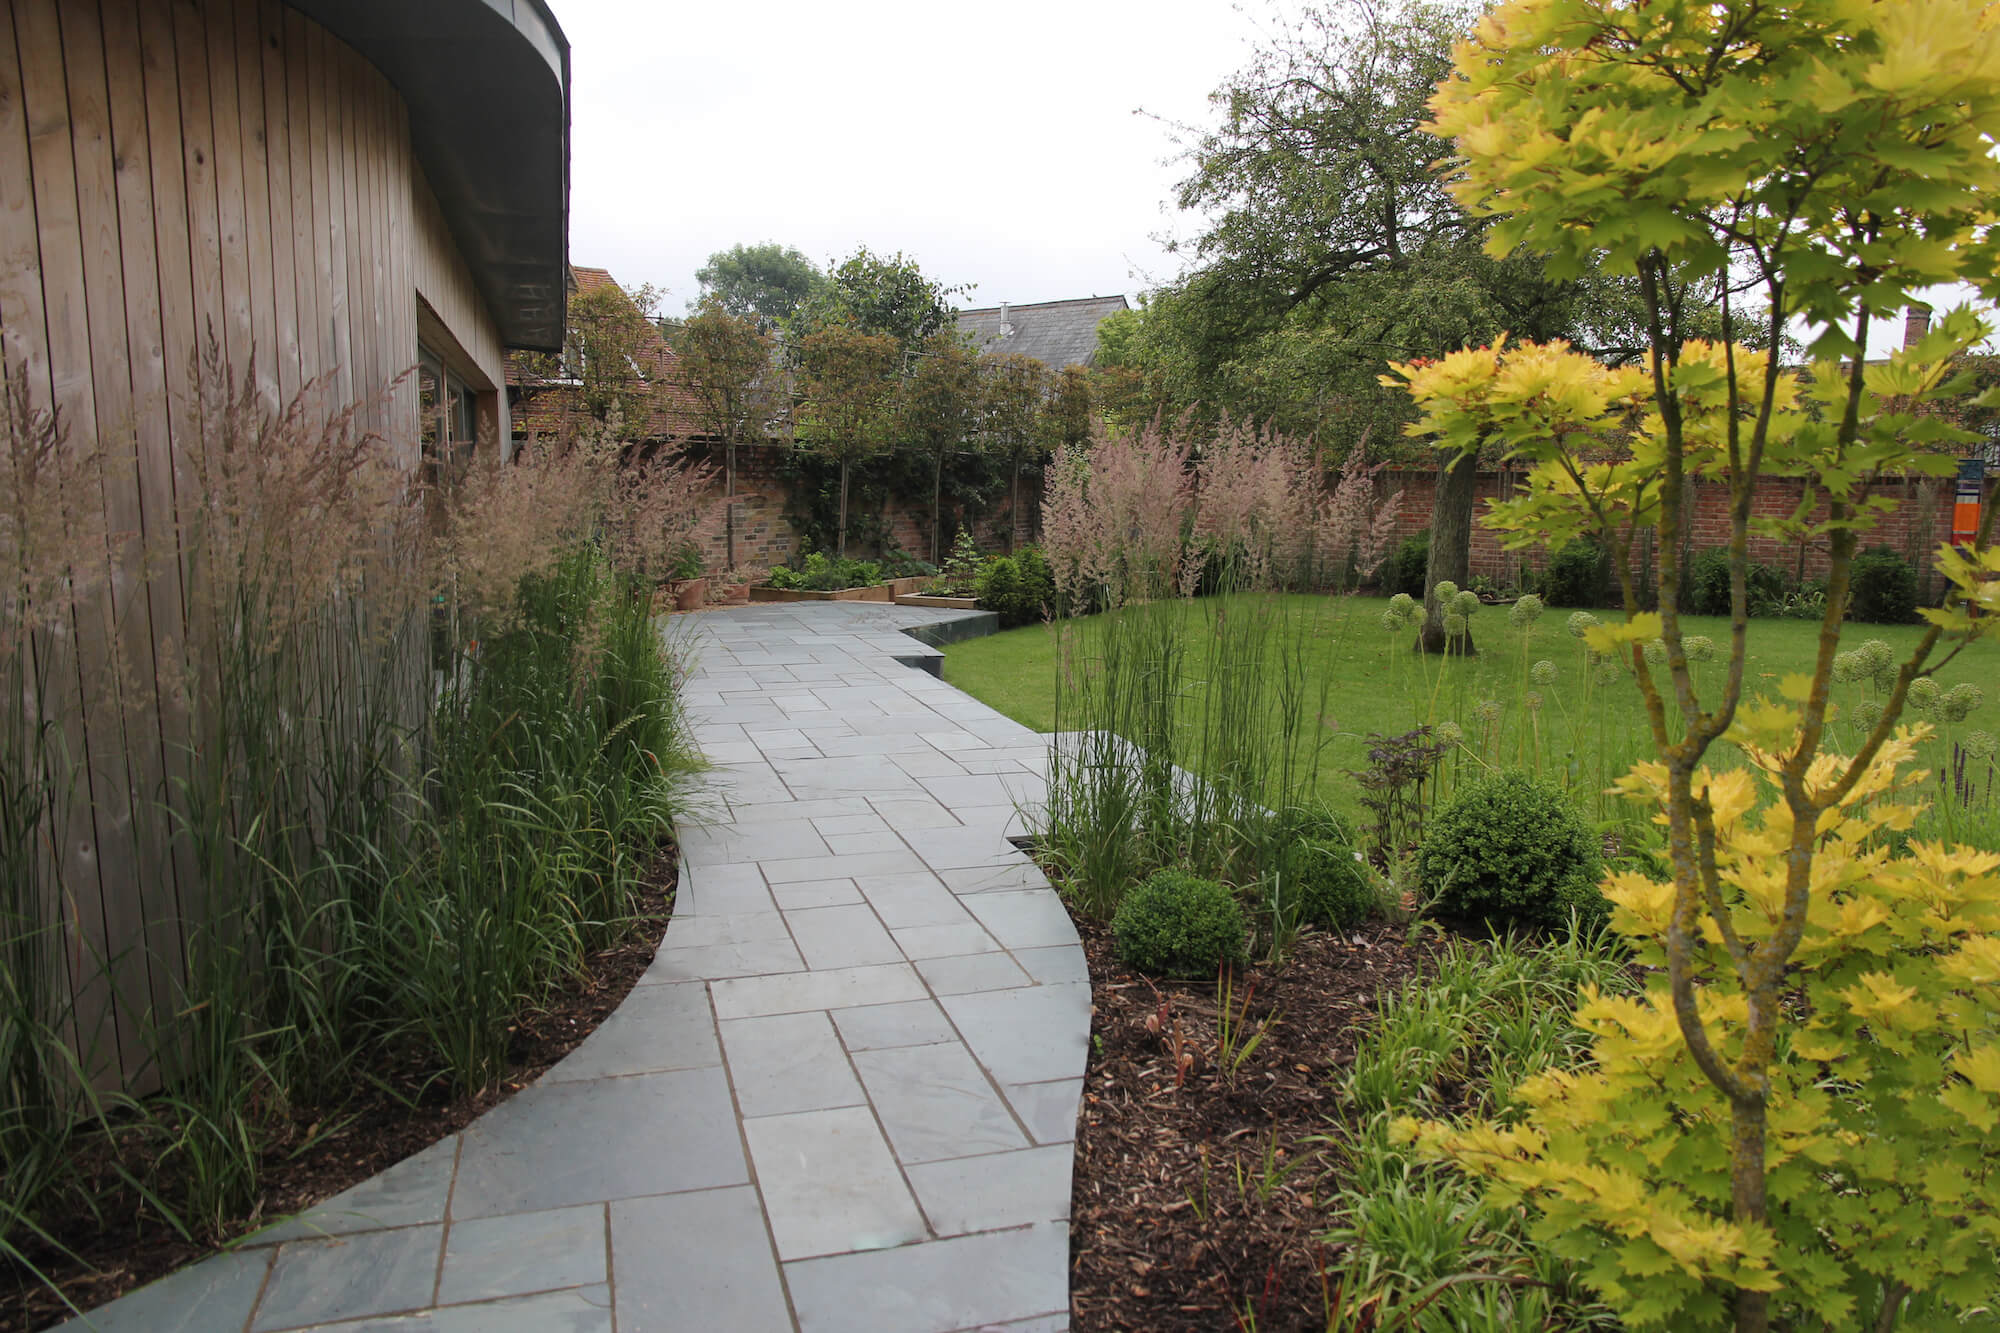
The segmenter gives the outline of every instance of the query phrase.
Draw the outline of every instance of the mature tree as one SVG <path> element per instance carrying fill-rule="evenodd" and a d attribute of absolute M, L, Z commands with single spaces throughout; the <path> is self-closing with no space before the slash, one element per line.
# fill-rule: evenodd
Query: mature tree
<path fill-rule="evenodd" d="M 903 387 L 902 420 L 905 439 L 923 452 L 932 469 L 931 562 L 942 563 L 942 523 L 943 477 L 946 460 L 975 441 L 981 402 L 981 379 L 977 355 L 952 331 L 936 333 L 925 342 Z"/>
<path fill-rule="evenodd" d="M 982 432 L 990 449 L 1008 462 L 1010 474 L 1009 551 L 1016 549 L 1020 536 L 1020 478 L 1026 464 L 1040 457 L 1046 445 L 1042 429 L 1043 410 L 1051 379 L 1047 366 L 1038 359 L 1022 355 L 1008 354 L 983 358 L 984 380 Z"/>
<path fill-rule="evenodd" d="M 805 336 L 799 345 L 803 376 L 802 395 L 796 411 L 795 433 L 800 443 L 836 461 L 839 467 L 839 501 L 836 555 L 846 557 L 849 483 L 852 465 L 880 453 L 892 443 L 902 357 L 894 338 L 866 333 L 843 324 L 831 324 Z"/>
<path fill-rule="evenodd" d="M 1090 440 L 1095 412 L 1095 390 L 1093 377 L 1088 369 L 1080 365 L 1067 365 L 1052 375 L 1038 424 L 1043 452 L 1050 454 L 1063 447 L 1079 447 Z"/>
<path fill-rule="evenodd" d="M 926 276 L 916 262 L 899 253 L 884 258 L 863 247 L 833 269 L 826 284 L 800 306 L 795 322 L 801 334 L 838 323 L 867 333 L 891 337 L 902 352 L 913 353 L 932 337 L 955 327 L 954 297 L 969 288 L 946 287 Z"/>
<path fill-rule="evenodd" d="M 690 306 L 693 311 L 712 298 L 730 315 L 754 318 L 765 332 L 789 322 L 801 305 L 827 284 L 826 275 L 797 249 L 771 242 L 747 246 L 740 244 L 713 254 L 695 274 L 701 294 Z"/>
<path fill-rule="evenodd" d="M 720 298 L 713 295 L 706 297 L 672 337 L 683 379 L 705 432 L 723 447 L 726 562 L 733 569 L 736 564 L 736 446 L 742 441 L 764 437 L 778 411 L 782 394 L 782 377 L 773 361 L 774 337 L 761 328 L 756 314 L 731 314 Z"/>
<path fill-rule="evenodd" d="M 1333 460 L 1365 436 L 1389 441 L 1409 418 L 1408 402 L 1378 383 L 1389 361 L 1434 356 L 1510 332 L 1521 339 L 1563 338 L 1614 363 L 1636 357 L 1645 342 L 1633 285 L 1588 264 L 1558 277 L 1530 252 L 1485 252 L 1489 220 L 1466 212 L 1435 167 L 1440 145 L 1424 131 L 1432 89 L 1450 72 L 1452 42 L 1469 24 L 1476 6 L 1415 0 L 1333 0 L 1275 28 L 1273 38 L 1213 96 L 1220 120 L 1190 145 L 1195 166 L 1177 201 L 1214 219 L 1193 247 L 1194 270 L 1152 297 L 1120 363 L 1147 370 L 1159 406 L 1267 421 L 1292 434 L 1314 434 Z M 1445 470 L 1436 491 L 1428 583 L 1467 581 L 1476 459 Z M 1445 650 L 1442 610 L 1431 598 L 1420 647 Z M 1459 636 L 1448 646 L 1467 651 L 1470 637 Z"/>
<path fill-rule="evenodd" d="M 1940 547 L 1936 560 L 1953 589 L 1901 663 L 1885 647 L 1838 651 L 1857 549 L 1892 506 L 1881 481 L 1951 466 L 1925 445 L 1973 439 L 1920 407 L 1961 393 L 1951 360 L 1988 331 L 1971 313 L 1955 312 L 1912 348 L 1869 362 L 1877 328 L 1923 286 L 1957 280 L 1999 297 L 1991 223 L 2000 185 L 2000 29 L 1982 0 L 1763 0 L 1509 0 L 1480 23 L 1435 102 L 1437 125 L 1463 156 L 1462 201 L 1498 221 L 1491 244 L 1543 250 L 1557 275 L 1605 261 L 1638 277 L 1649 331 L 1644 367 L 1615 371 L 1558 347 L 1483 349 L 1405 371 L 1437 434 L 1464 447 L 1494 435 L 1532 466 L 1528 491 L 1496 516 L 1516 542 L 1595 532 L 1612 546 L 1628 622 L 1591 631 L 1592 647 L 1624 656 L 1640 691 L 1657 760 L 1637 766 L 1619 788 L 1665 825 L 1667 874 L 1630 866 L 1606 879 L 1614 929 L 1634 944 L 1646 991 L 1635 998 L 1589 995 L 1576 1016 L 1593 1046 L 1578 1068 L 1525 1082 L 1508 1124 L 1416 1128 L 1430 1146 L 1478 1173 L 1635 1328 L 1964 1328 L 2000 1287 L 2000 946 L 2000 857 L 1929 839 L 1916 827 L 1910 763 L 1927 728 L 1902 728 L 1900 714 L 2000 609 L 1990 501 L 1971 549 Z M 1752 533 L 1823 542 L 1830 559 L 1812 669 L 1766 686 L 1748 669 L 1747 578 Z M 1727 487 L 1731 610 L 1726 663 L 1699 676 L 1680 610 L 1678 567 L 1685 490 L 1703 476 Z M 1724 309 L 1722 341 L 1687 341 L 1688 283 L 1731 273 L 1753 278 L 1760 306 Z M 1746 317 L 1770 345 L 1793 319 L 1818 329 L 1810 378 L 1731 338 Z M 1644 613 L 1629 554 L 1642 529 L 1658 534 L 1657 613 Z M 1786 514 L 1756 513 L 1761 478 L 1791 478 L 1803 500 Z M 1833 683 L 1860 674 L 1880 692 L 1837 719 Z M 1616 433 L 1631 443 L 1624 459 L 1589 446 Z"/>
<path fill-rule="evenodd" d="M 647 353 L 658 347 L 659 333 L 650 318 L 657 304 L 657 291 L 646 285 L 628 292 L 611 283 L 577 291 L 569 300 L 564 351 L 559 355 L 533 354 L 526 358 L 526 368 L 534 378 L 572 390 L 574 403 L 594 422 L 620 421 L 626 431 L 642 429 L 663 386 L 656 377 L 657 361 Z"/>

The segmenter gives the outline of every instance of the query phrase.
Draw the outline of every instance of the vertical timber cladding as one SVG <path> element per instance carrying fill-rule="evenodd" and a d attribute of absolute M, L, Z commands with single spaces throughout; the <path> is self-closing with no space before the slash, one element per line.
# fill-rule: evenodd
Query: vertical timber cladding
<path fill-rule="evenodd" d="M 327 411 L 361 401 L 366 423 L 415 453 L 418 296 L 457 342 L 468 381 L 489 391 L 503 382 L 498 332 L 411 153 L 407 105 L 381 74 L 354 50 L 281 0 L 0 0 L 0 354 L 35 406 L 59 410 L 73 441 L 98 444 L 109 460 L 103 500 L 112 531 L 157 538 L 175 529 L 176 480 L 194 418 L 192 382 L 210 346 L 243 383 L 253 374 L 273 407 L 305 391 Z M 172 565 L 145 580 L 134 550 L 95 603 L 76 607 L 71 659 L 58 663 L 76 788 L 62 846 L 60 900 L 75 1045 L 102 1086 L 150 1079 L 138 1037 L 145 1012 L 170 1002 L 182 945 L 176 920 L 199 888 L 138 807 L 176 789 L 187 722 L 169 692 L 144 686 L 174 676 L 173 646 L 184 641 L 184 590 Z M 143 685 L 124 700 L 107 697 L 98 665 L 116 660 Z"/>

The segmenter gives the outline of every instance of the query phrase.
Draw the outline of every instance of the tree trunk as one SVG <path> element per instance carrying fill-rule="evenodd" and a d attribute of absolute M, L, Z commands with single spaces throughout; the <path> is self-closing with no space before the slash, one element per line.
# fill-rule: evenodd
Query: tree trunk
<path fill-rule="evenodd" d="M 844 458 L 840 465 L 840 479 L 836 557 L 845 560 L 848 508 L 849 480 L 849 464 Z"/>
<path fill-rule="evenodd" d="M 1008 533 L 1008 552 L 1011 556 L 1016 552 L 1019 522 L 1019 499 L 1021 464 L 1018 457 L 1014 460 L 1010 486 L 1009 526 Z"/>
<path fill-rule="evenodd" d="M 727 567 L 733 572 L 737 565 L 735 539 L 736 531 L 735 516 L 736 447 L 733 440 L 726 444 L 725 453 L 725 543 Z"/>
<path fill-rule="evenodd" d="M 1448 637 L 1444 625 L 1445 609 L 1438 602 L 1435 589 L 1440 581 L 1451 581 L 1463 588 L 1469 578 L 1470 538 L 1478 469 L 1476 450 L 1441 470 L 1432 508 L 1424 601 L 1425 614 L 1416 649 L 1427 654 L 1471 655 L 1476 651 L 1469 631 Z"/>
<path fill-rule="evenodd" d="M 931 564 L 942 566 L 943 561 L 941 554 L 941 482 L 943 462 L 943 455 L 941 451 L 935 456 L 934 465 L 933 494 L 933 524 L 931 550 Z"/>

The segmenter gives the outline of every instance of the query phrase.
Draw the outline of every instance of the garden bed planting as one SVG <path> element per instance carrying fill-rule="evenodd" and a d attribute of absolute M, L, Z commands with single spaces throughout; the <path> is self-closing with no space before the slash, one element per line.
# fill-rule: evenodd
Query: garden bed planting
<path fill-rule="evenodd" d="M 509 1068 L 496 1085 L 478 1094 L 447 1099 L 445 1081 L 428 1075 L 420 1060 L 377 1068 L 346 1105 L 330 1108 L 297 1107 L 291 1135 L 271 1143 L 263 1157 L 258 1212 L 218 1241 L 233 1242 L 340 1193 L 466 1126 L 540 1077 L 581 1043 L 616 1010 L 651 963 L 671 913 L 677 876 L 672 849 L 661 853 L 641 886 L 630 927 L 617 942 L 589 957 L 586 968 L 541 1008 L 523 1017 L 513 1031 Z M 87 1311 L 209 1255 L 216 1247 L 182 1237 L 128 1188 L 117 1194 L 107 1153 L 96 1169 L 106 1180 L 102 1217 L 80 1212 L 55 1223 L 49 1243 L 29 1243 L 25 1255 L 77 1306 Z M 0 1333 L 26 1333 L 55 1325 L 72 1316 L 61 1297 L 16 1264 L 2 1268 L 5 1299 L 0 1302 Z"/>
<path fill-rule="evenodd" d="M 1338 1151 L 1314 1143 L 1343 1113 L 1335 1082 L 1374 1016 L 1379 998 L 1419 973 L 1430 950 L 1398 926 L 1375 923 L 1345 933 L 1305 935 L 1283 965 L 1244 968 L 1232 985 L 1232 1020 L 1249 1035 L 1270 1019 L 1265 1039 L 1230 1073 L 1219 1050 L 1220 1005 L 1216 982 L 1153 982 L 1120 964 L 1110 929 L 1078 916 L 1094 994 L 1093 1040 L 1077 1134 L 1072 1216 L 1072 1327 L 1078 1333 L 1216 1333 L 1253 1311 L 1259 1333 L 1326 1329 L 1321 1235 L 1331 1222 L 1327 1205 L 1342 1172 Z M 1186 1075 L 1176 1078 L 1177 1049 L 1194 1057 Z"/>

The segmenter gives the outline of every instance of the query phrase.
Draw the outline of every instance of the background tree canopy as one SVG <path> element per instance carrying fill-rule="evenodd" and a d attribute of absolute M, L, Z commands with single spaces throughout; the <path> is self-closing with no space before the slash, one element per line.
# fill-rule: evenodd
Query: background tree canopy
<path fill-rule="evenodd" d="M 1573 280 L 1554 281 L 1536 256 L 1485 254 L 1490 221 L 1469 215 L 1451 195 L 1437 164 L 1445 146 L 1424 131 L 1435 86 L 1451 72 L 1451 42 L 1469 27 L 1477 7 L 1420 0 L 1333 0 L 1276 29 L 1248 65 L 1212 95 L 1220 121 L 1193 137 L 1178 205 L 1208 215 L 1207 229 L 1188 249 L 1192 265 L 1181 278 L 1150 294 L 1142 310 L 1108 322 L 1100 340 L 1100 364 L 1122 374 L 1144 413 L 1198 406 L 1203 416 L 1243 415 L 1317 437 L 1331 459 L 1341 457 L 1366 434 L 1377 452 L 1397 448 L 1408 403 L 1376 382 L 1390 361 L 1433 356 L 1497 337 L 1562 338 L 1613 362 L 1636 357 L 1644 346 L 1639 305 L 1631 284 L 1589 267 Z"/>
<path fill-rule="evenodd" d="M 695 272 L 701 294 L 688 304 L 691 312 L 698 310 L 705 299 L 713 298 L 730 316 L 755 317 L 766 331 L 790 320 L 804 303 L 827 284 L 826 274 L 797 249 L 771 242 L 745 246 L 740 244 L 711 255 L 707 264 Z"/>

